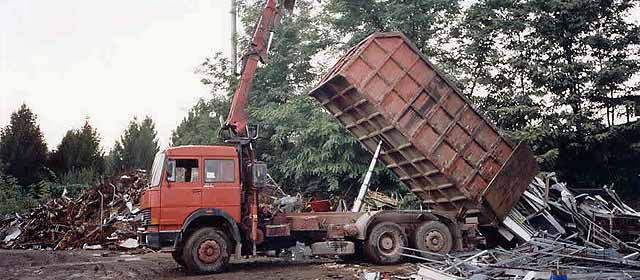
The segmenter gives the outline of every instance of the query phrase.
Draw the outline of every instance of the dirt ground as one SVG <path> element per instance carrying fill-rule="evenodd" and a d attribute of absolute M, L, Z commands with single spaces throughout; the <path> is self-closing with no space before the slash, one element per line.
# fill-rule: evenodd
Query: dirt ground
<path fill-rule="evenodd" d="M 170 255 L 165 253 L 150 253 L 133 255 L 119 252 L 75 250 L 67 251 L 15 250 L 0 250 L 0 279 L 150 279 L 258 279 L 262 280 L 327 279 L 358 279 L 363 270 L 394 274 L 406 272 L 406 266 L 391 266 L 383 267 L 364 264 L 344 264 L 332 259 L 314 259 L 293 262 L 287 259 L 259 257 L 247 259 L 233 260 L 231 267 L 227 273 L 212 275 L 189 275 L 181 267 L 174 263 Z"/>

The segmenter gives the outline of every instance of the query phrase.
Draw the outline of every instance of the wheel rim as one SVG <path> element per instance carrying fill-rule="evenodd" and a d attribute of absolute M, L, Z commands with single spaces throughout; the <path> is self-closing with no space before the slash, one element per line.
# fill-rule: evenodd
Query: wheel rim
<path fill-rule="evenodd" d="M 442 250 L 444 248 L 446 240 L 445 236 L 440 232 L 438 231 L 429 231 L 425 236 L 424 244 L 427 249 L 432 252 L 438 252 Z"/>
<path fill-rule="evenodd" d="M 386 255 L 390 255 L 394 254 L 397 249 L 397 241 L 394 234 L 390 232 L 385 232 L 385 233 L 381 235 L 380 240 L 379 238 L 378 246 L 381 252 Z"/>
<path fill-rule="evenodd" d="M 206 240 L 199 245 L 198 252 L 198 258 L 201 262 L 209 264 L 215 262 L 221 256 L 221 252 L 220 245 L 214 240 Z"/>

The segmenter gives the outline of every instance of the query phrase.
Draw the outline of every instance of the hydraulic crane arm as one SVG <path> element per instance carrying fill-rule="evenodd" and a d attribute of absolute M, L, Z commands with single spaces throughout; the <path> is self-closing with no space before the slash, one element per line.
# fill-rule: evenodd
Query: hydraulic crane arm
<path fill-rule="evenodd" d="M 280 23 L 281 7 L 291 11 L 296 0 L 267 0 L 259 20 L 253 33 L 251 43 L 243 57 L 243 64 L 239 86 L 236 88 L 228 117 L 223 129 L 230 129 L 236 137 L 244 137 L 248 136 L 247 129 L 248 116 L 247 107 L 249 96 L 259 61 L 265 63 L 267 59 L 268 51 L 272 34 L 272 29 Z"/>
<path fill-rule="evenodd" d="M 229 114 L 223 129 L 229 129 L 238 140 L 242 148 L 243 166 L 247 168 L 255 163 L 255 154 L 252 145 L 243 145 L 243 138 L 251 137 L 247 130 L 248 115 L 247 106 L 252 85 L 259 62 L 265 63 L 267 59 L 271 37 L 273 33 L 271 29 L 280 23 L 281 7 L 292 11 L 295 0 L 266 0 L 265 6 L 254 31 L 251 42 L 246 52 L 243 56 L 243 65 L 241 73 L 240 83 L 235 91 Z M 248 188 L 247 207 L 249 220 L 251 225 L 250 237 L 251 238 L 254 256 L 256 252 L 256 240 L 258 240 L 258 195 L 259 191 L 256 187 L 251 176 L 246 176 L 245 186 Z"/>

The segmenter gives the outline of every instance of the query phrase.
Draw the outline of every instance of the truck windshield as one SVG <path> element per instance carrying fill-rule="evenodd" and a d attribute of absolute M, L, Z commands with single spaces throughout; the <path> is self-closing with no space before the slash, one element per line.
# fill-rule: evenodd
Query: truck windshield
<path fill-rule="evenodd" d="M 156 154 L 153 164 L 152 168 L 150 186 L 154 187 L 159 185 L 161 180 L 164 163 L 165 159 L 165 155 L 163 151 L 161 151 Z"/>

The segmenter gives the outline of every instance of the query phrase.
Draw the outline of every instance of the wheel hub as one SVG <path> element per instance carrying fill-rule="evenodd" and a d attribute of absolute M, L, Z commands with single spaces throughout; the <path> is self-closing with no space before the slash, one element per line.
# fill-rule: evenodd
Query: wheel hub
<path fill-rule="evenodd" d="M 434 252 L 438 252 L 442 250 L 444 246 L 445 240 L 444 241 L 445 238 L 443 234 L 437 231 L 432 231 L 425 235 L 425 245 L 429 250 L 430 251 Z"/>
<path fill-rule="evenodd" d="M 398 249 L 397 241 L 396 241 L 395 237 L 392 232 L 387 232 L 382 235 L 378 241 L 378 246 L 382 254 L 387 255 L 393 255 Z"/>
<path fill-rule="evenodd" d="M 204 263 L 205 263 L 209 264 L 214 262 L 220 257 L 221 253 L 220 246 L 216 241 L 212 240 L 207 240 L 203 242 L 202 242 L 198 248 L 198 259 Z"/>
<path fill-rule="evenodd" d="M 392 238 L 386 236 L 382 238 L 380 244 L 381 242 L 381 247 L 386 250 L 391 250 L 393 247 L 393 242 Z"/>

